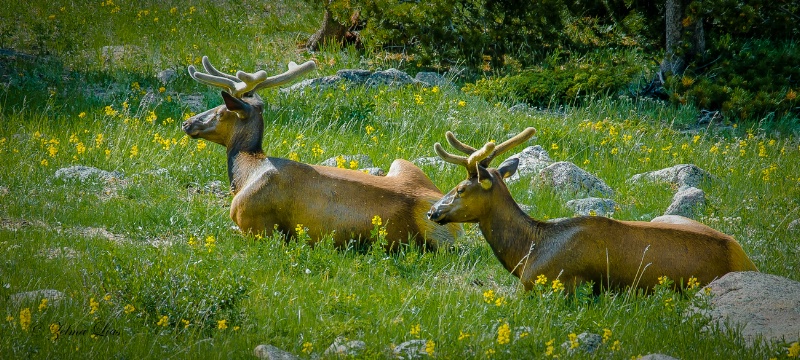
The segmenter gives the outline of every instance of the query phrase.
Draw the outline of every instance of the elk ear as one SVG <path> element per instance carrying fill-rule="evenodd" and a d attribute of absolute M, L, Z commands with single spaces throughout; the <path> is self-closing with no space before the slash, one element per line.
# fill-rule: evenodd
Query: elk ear
<path fill-rule="evenodd" d="M 479 165 L 477 167 L 477 174 L 478 180 L 481 186 L 484 190 L 489 190 L 492 186 L 492 182 L 490 173 L 483 167 Z"/>
<path fill-rule="evenodd" d="M 501 175 L 503 179 L 507 179 L 511 176 L 517 171 L 519 163 L 519 158 L 509 158 L 502 163 L 497 169 Z"/>
<path fill-rule="evenodd" d="M 248 114 L 251 110 L 251 105 L 231 95 L 225 91 L 221 91 L 222 95 L 226 108 L 231 111 L 235 112 L 240 119 L 247 118 Z"/>

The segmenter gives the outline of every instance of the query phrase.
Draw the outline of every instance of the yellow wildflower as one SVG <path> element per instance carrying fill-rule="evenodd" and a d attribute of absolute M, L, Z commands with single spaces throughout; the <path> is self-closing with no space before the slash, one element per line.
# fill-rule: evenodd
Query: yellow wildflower
<path fill-rule="evenodd" d="M 433 356 L 435 349 L 435 342 L 431 340 L 428 340 L 426 343 L 425 351 L 429 356 Z"/>
<path fill-rule="evenodd" d="M 494 299 L 494 291 L 490 289 L 483 293 L 484 301 L 487 303 L 491 303 Z"/>
<path fill-rule="evenodd" d="M 605 328 L 604 330 L 603 328 L 602 342 L 605 343 L 610 339 L 612 335 L 612 331 L 609 329 Z"/>
<path fill-rule="evenodd" d="M 139 149 L 137 145 L 133 145 L 130 150 L 129 155 L 130 158 L 133 158 L 139 155 Z"/>
<path fill-rule="evenodd" d="M 193 246 L 197 245 L 197 241 L 195 237 L 192 235 L 190 235 L 190 237 L 187 243 L 189 246 Z"/>
<path fill-rule="evenodd" d="M 535 283 L 537 285 L 545 285 L 547 282 L 547 277 L 543 274 L 541 274 L 536 278 Z"/>
<path fill-rule="evenodd" d="M 439 92 L 439 88 L 438 86 L 434 86 L 431 90 L 432 93 L 437 93 Z"/>
<path fill-rule="evenodd" d="M 370 125 L 367 125 L 365 128 L 366 133 L 367 135 L 371 135 L 371 133 L 375 131 L 375 128 Z"/>
<path fill-rule="evenodd" d="M 510 343 L 510 328 L 508 323 L 504 323 L 498 328 L 497 343 L 501 345 L 506 344 Z"/>
<path fill-rule="evenodd" d="M 202 140 L 198 140 L 197 145 L 197 151 L 201 151 L 205 149 L 207 147 L 207 143 L 201 139 Z"/>
<path fill-rule="evenodd" d="M 47 159 L 42 159 L 40 163 L 41 166 L 46 167 L 50 164 L 49 163 Z"/>
<path fill-rule="evenodd" d="M 19 321 L 22 329 L 22 330 L 26 332 L 30 329 L 31 321 L 31 312 L 29 308 L 25 308 L 20 311 Z"/>
<path fill-rule="evenodd" d="M 545 343 L 546 347 L 545 355 L 548 356 L 553 356 L 555 351 L 554 343 L 555 339 L 551 339 Z"/>
<path fill-rule="evenodd" d="M 658 279 L 659 285 L 669 284 L 669 278 L 666 276 L 660 276 Z"/>
<path fill-rule="evenodd" d="M 459 331 L 459 335 L 458 340 L 460 341 L 467 338 L 471 336 L 471 334 L 467 333 L 462 332 L 464 331 Z"/>
<path fill-rule="evenodd" d="M 60 335 L 60 324 L 58 323 L 53 323 L 49 325 L 49 330 L 52 335 L 51 340 L 52 341 L 54 341 L 58 339 Z"/>
<path fill-rule="evenodd" d="M 85 153 L 86 149 L 86 147 L 83 142 L 80 142 L 76 144 L 76 150 L 78 155 Z"/>
<path fill-rule="evenodd" d="M 337 168 L 344 168 L 344 166 L 345 160 L 343 156 L 340 155 L 335 158 Z"/>
<path fill-rule="evenodd" d="M 86 112 L 82 112 L 80 113 L 79 113 L 78 117 L 80 118 L 84 118 L 86 116 Z"/>
<path fill-rule="evenodd" d="M 305 342 L 303 345 L 302 353 L 309 354 L 313 351 L 313 344 L 309 342 Z"/>
<path fill-rule="evenodd" d="M 382 220 L 380 216 L 379 215 L 375 215 L 372 219 L 372 225 L 377 226 L 381 226 L 382 224 Z"/>
<path fill-rule="evenodd" d="M 689 289 L 693 289 L 699 286 L 699 281 L 694 277 L 690 277 L 688 280 L 687 284 L 687 288 Z"/>
<path fill-rule="evenodd" d="M 505 298 L 503 297 L 498 297 L 495 301 L 495 305 L 499 307 L 500 306 L 502 306 L 505 302 Z"/>
<path fill-rule="evenodd" d="M 220 330 L 224 330 L 228 328 L 227 321 L 226 319 L 222 319 L 222 320 L 217 321 L 217 328 Z"/>
<path fill-rule="evenodd" d="M 292 161 L 298 161 L 300 160 L 299 155 L 295 152 L 290 152 L 288 156 L 288 159 Z"/>
<path fill-rule="evenodd" d="M 213 235 L 208 235 L 205 240 L 205 245 L 204 245 L 207 249 L 207 250 L 210 254 L 214 249 L 216 245 L 216 241 Z"/>
<path fill-rule="evenodd" d="M 135 307 L 133 305 L 129 304 L 127 304 L 123 309 L 125 314 L 129 314 L 135 311 Z"/>
<path fill-rule="evenodd" d="M 421 329 L 420 323 L 415 325 L 412 325 L 412 326 L 409 332 L 411 336 L 419 337 Z"/>
<path fill-rule="evenodd" d="M 622 343 L 618 340 L 615 340 L 613 344 L 611 345 L 610 350 L 612 351 L 616 351 L 620 350 L 621 344 Z"/>
<path fill-rule="evenodd" d="M 787 356 L 790 357 L 800 357 L 800 342 L 793 342 L 787 350 L 788 352 Z"/>
<path fill-rule="evenodd" d="M 560 147 L 555 143 L 552 143 L 551 148 L 552 150 L 556 150 Z"/>
<path fill-rule="evenodd" d="M 358 165 L 358 161 L 356 160 L 351 160 L 349 163 L 350 170 L 351 169 L 357 169 Z"/>
<path fill-rule="evenodd" d="M 189 327 L 190 323 L 189 321 L 185 319 L 181 319 L 181 324 L 183 325 L 184 329 Z"/>
<path fill-rule="evenodd" d="M 162 315 L 156 325 L 165 327 L 168 326 L 169 322 L 168 316 L 166 315 Z"/>
<path fill-rule="evenodd" d="M 297 224 L 295 231 L 297 234 L 297 236 L 298 238 L 304 236 L 306 233 L 306 228 L 301 224 Z"/>
<path fill-rule="evenodd" d="M 47 298 L 43 298 L 40 303 L 38 307 L 38 311 L 40 312 L 46 309 L 47 307 L 48 300 Z"/>
<path fill-rule="evenodd" d="M 579 346 L 579 342 L 575 333 L 570 333 L 568 336 L 570 345 L 570 349 L 573 349 L 578 347 Z"/>
<path fill-rule="evenodd" d="M 552 282 L 552 288 L 553 292 L 558 292 L 564 290 L 564 285 L 558 279 L 554 279 Z"/>
<path fill-rule="evenodd" d="M 99 308 L 99 302 L 97 302 L 94 298 L 90 298 L 90 303 L 89 301 L 90 309 L 90 314 L 94 314 Z"/>
<path fill-rule="evenodd" d="M 118 113 L 118 111 L 114 109 L 109 105 L 104 108 L 104 111 L 107 116 L 116 116 Z"/>

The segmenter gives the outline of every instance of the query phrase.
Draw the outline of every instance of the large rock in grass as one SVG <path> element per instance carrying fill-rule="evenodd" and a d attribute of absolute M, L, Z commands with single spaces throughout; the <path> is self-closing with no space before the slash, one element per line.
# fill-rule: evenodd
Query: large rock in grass
<path fill-rule="evenodd" d="M 540 185 L 549 186 L 562 193 L 566 193 L 574 196 L 578 198 L 590 196 L 611 197 L 615 191 L 597 177 L 589 173 L 570 162 L 562 162 L 564 161 L 551 164 L 539 172 L 539 175 L 533 179 L 532 185 Z"/>
<path fill-rule="evenodd" d="M 254 350 L 254 355 L 258 358 L 264 360 L 299 360 L 300 358 L 286 351 L 271 345 L 258 345 Z"/>
<path fill-rule="evenodd" d="M 741 335 L 750 346 L 759 338 L 769 342 L 795 342 L 800 340 L 800 282 L 774 275 L 757 272 L 735 272 L 729 273 L 707 285 L 697 296 L 710 296 L 710 308 L 706 310 L 696 310 L 710 317 L 711 321 L 717 325 L 724 331 L 730 331 L 731 327 L 741 330 Z"/>
<path fill-rule="evenodd" d="M 507 182 L 513 182 L 518 180 L 522 177 L 537 174 L 553 163 L 548 154 L 540 145 L 534 145 L 526 148 L 520 152 L 509 157 L 519 159 L 519 163 L 517 171 L 509 178 L 508 177 Z"/>
<path fill-rule="evenodd" d="M 357 168 L 370 168 L 374 167 L 372 160 L 368 155 L 362 154 L 358 154 L 354 155 L 340 155 L 342 160 L 344 161 L 343 166 L 349 170 L 351 162 L 355 162 Z M 327 159 L 319 164 L 323 166 L 333 167 L 337 167 L 337 157 L 332 157 Z"/>
<path fill-rule="evenodd" d="M 589 198 L 569 200 L 565 205 L 567 208 L 579 215 L 585 216 L 589 215 L 604 216 L 609 216 L 613 214 L 617 205 L 615 200 L 591 197 Z"/>
<path fill-rule="evenodd" d="M 407 341 L 397 346 L 393 349 L 393 353 L 396 359 L 418 359 L 424 357 L 428 357 L 426 350 L 427 341 L 421 339 L 419 340 L 413 340 Z"/>
<path fill-rule="evenodd" d="M 327 348 L 323 354 L 324 357 L 345 357 L 350 358 L 357 357 L 362 354 L 367 345 L 364 342 L 359 340 L 353 340 L 349 341 L 342 337 L 337 337 L 333 343 Z"/>
<path fill-rule="evenodd" d="M 627 181 L 634 183 L 644 180 L 655 182 L 661 182 L 670 184 L 677 187 L 679 191 L 687 188 L 700 186 L 702 182 L 710 178 L 710 174 L 704 170 L 692 164 L 680 164 L 668 168 L 634 175 Z"/>
<path fill-rule="evenodd" d="M 705 205 L 705 194 L 703 190 L 693 187 L 689 187 L 679 191 L 674 195 L 672 203 L 669 205 L 664 214 L 667 215 L 680 215 L 689 218 L 693 218 L 696 212 Z"/>
<path fill-rule="evenodd" d="M 22 306 L 27 303 L 35 304 L 39 304 L 43 299 L 47 299 L 49 306 L 54 306 L 64 298 L 64 294 L 58 290 L 50 289 L 42 289 L 14 294 L 9 297 L 9 304 L 16 306 Z"/>
<path fill-rule="evenodd" d="M 110 172 L 86 166 L 77 165 L 59 169 L 55 173 L 55 178 L 66 180 L 77 180 L 82 182 L 91 179 L 99 179 L 105 181 L 110 181 L 122 179 L 122 174 L 116 171 Z"/>

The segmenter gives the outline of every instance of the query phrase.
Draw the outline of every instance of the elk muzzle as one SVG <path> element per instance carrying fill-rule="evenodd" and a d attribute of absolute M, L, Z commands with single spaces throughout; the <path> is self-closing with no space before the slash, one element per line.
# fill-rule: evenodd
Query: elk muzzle
<path fill-rule="evenodd" d="M 438 224 L 443 225 L 451 222 L 447 215 L 450 211 L 454 200 L 454 194 L 449 193 L 432 205 L 430 209 L 427 213 L 427 217 L 432 221 Z"/>

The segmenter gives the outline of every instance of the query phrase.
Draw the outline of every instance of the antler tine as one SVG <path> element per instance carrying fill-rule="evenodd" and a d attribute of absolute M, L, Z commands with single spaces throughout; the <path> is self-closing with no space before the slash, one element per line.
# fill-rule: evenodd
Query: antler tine
<path fill-rule="evenodd" d="M 463 167 L 468 168 L 468 160 L 466 156 L 462 156 L 451 154 L 445 151 L 439 142 L 434 144 L 434 149 L 438 156 L 444 161 L 458 165 L 465 166 Z"/>
<path fill-rule="evenodd" d="M 284 73 L 266 78 L 254 87 L 251 91 L 255 91 L 263 88 L 279 86 L 287 83 L 302 75 L 315 69 L 316 65 L 314 61 L 310 60 L 300 65 L 299 65 L 291 61 L 288 65 L 288 71 L 284 72 Z"/>
<path fill-rule="evenodd" d="M 475 152 L 477 149 L 474 148 L 456 139 L 455 135 L 451 131 L 447 131 L 445 135 L 448 142 L 452 146 L 458 150 L 465 153 L 469 155 Z"/>
<path fill-rule="evenodd" d="M 467 159 L 467 165 L 469 170 L 476 169 L 473 171 L 477 171 L 477 165 L 482 165 L 480 166 L 486 167 L 482 162 L 483 160 L 492 155 L 496 147 L 495 142 L 487 142 L 482 148 L 477 150 L 470 155 Z"/>
<path fill-rule="evenodd" d="M 495 147 L 493 152 L 489 155 L 481 160 L 480 164 L 485 167 L 487 167 L 495 157 L 526 141 L 532 137 L 536 132 L 535 128 L 529 127 L 524 130 L 515 136 L 503 142 Z"/>
<path fill-rule="evenodd" d="M 209 85 L 216 87 L 220 87 L 225 89 L 232 93 L 236 88 L 236 83 L 232 80 L 226 77 L 216 76 L 201 72 L 197 71 L 193 65 L 189 65 L 188 70 L 190 76 L 197 81 L 204 84 Z"/>

